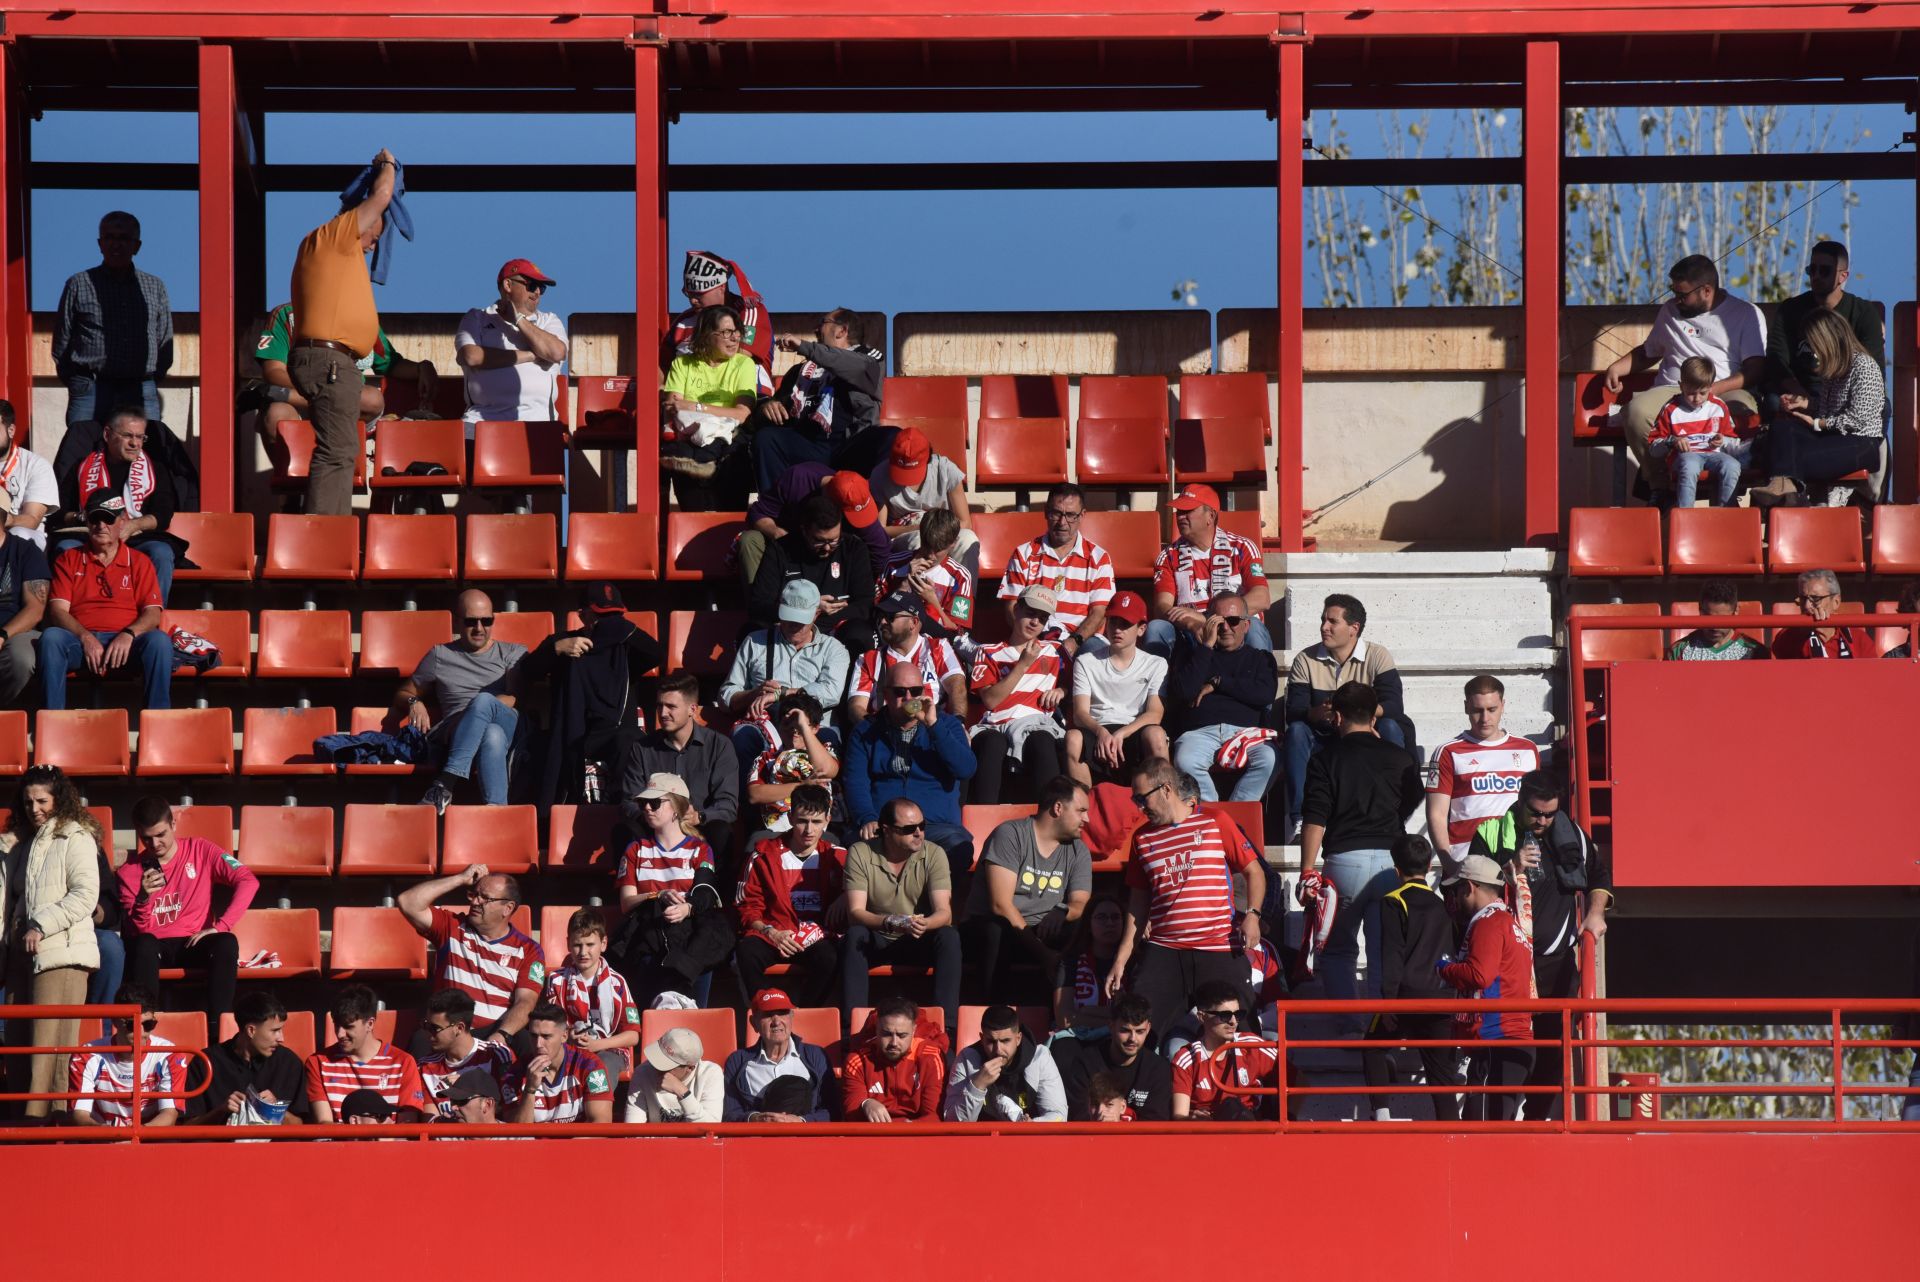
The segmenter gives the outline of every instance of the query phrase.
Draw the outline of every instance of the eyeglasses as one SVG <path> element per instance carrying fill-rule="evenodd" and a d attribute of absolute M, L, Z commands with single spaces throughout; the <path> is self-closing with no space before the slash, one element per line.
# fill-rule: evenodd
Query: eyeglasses
<path fill-rule="evenodd" d="M 86 518 L 86 522 L 89 527 L 96 525 L 111 525 L 117 523 L 118 517 L 113 513 L 89 513 Z"/>
<path fill-rule="evenodd" d="M 489 896 L 481 893 L 476 889 L 468 892 L 467 897 L 470 902 L 477 903 L 495 902 L 500 903 L 515 902 L 511 897 L 495 896 Z"/>
<path fill-rule="evenodd" d="M 489 629 L 494 625 L 496 616 L 489 615 L 487 616 L 470 616 L 462 618 L 462 626 L 468 628 L 480 628 Z"/>
<path fill-rule="evenodd" d="M 739 331 L 737 328 L 717 328 L 711 332 L 716 336 L 722 337 L 738 335 Z"/>
<path fill-rule="evenodd" d="M 926 689 L 925 685 L 897 686 L 888 686 L 888 695 L 895 697 L 907 698 L 920 696 Z"/>
<path fill-rule="evenodd" d="M 531 281 L 517 276 L 514 280 L 523 288 L 532 293 L 544 293 L 547 287 L 546 283 Z"/>
<path fill-rule="evenodd" d="M 143 1031 L 152 1032 L 158 1027 L 158 1018 L 148 1017 L 139 1021 Z M 123 1028 L 130 1030 L 135 1022 L 131 1017 L 121 1017 L 116 1020 L 117 1024 Z"/>
<path fill-rule="evenodd" d="M 1142 793 L 1133 793 L 1132 800 L 1137 808 L 1145 809 L 1149 801 L 1155 794 L 1168 786 L 1165 782 Z"/>
<path fill-rule="evenodd" d="M 1069 512 L 1049 509 L 1045 515 L 1049 521 L 1072 522 L 1081 519 L 1084 513 L 1079 511 Z"/>
<path fill-rule="evenodd" d="M 1216 617 L 1224 624 L 1231 627 L 1238 627 L 1246 625 L 1249 621 L 1248 616 L 1239 616 L 1217 615 Z"/>
<path fill-rule="evenodd" d="M 923 822 L 904 825 L 894 824 L 886 825 L 893 831 L 905 835 L 909 835 L 923 832 L 926 824 Z"/>
<path fill-rule="evenodd" d="M 1231 1023 L 1237 1020 L 1239 1013 L 1237 1009 L 1229 1010 L 1212 1010 L 1200 1012 L 1202 1019 L 1209 1023 Z"/>
<path fill-rule="evenodd" d="M 1795 599 L 1804 604 L 1815 604 L 1836 599 L 1837 594 L 1822 594 L 1818 595 L 1802 594 Z"/>
<path fill-rule="evenodd" d="M 430 1038 L 439 1034 L 451 1031 L 454 1026 L 446 1023 L 436 1024 L 428 1022 L 422 1025 L 423 1029 L 427 1032 Z"/>

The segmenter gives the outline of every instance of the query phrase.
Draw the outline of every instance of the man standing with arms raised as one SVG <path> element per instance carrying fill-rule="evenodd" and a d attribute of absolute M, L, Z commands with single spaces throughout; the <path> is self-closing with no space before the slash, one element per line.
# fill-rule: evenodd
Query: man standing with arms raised
<path fill-rule="evenodd" d="M 298 249 L 292 275 L 294 322 L 293 348 L 288 368 L 296 390 L 309 401 L 315 432 L 307 505 L 309 514 L 344 515 L 351 511 L 354 471 L 359 443 L 357 423 L 361 381 L 356 362 L 373 350 L 380 327 L 365 256 L 379 242 L 395 188 L 397 161 L 384 147 L 373 160 L 374 180 L 367 198 L 308 234 Z"/>

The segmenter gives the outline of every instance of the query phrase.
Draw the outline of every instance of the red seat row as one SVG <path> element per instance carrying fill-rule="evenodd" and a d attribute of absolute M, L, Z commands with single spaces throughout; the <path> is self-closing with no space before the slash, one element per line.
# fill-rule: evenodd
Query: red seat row
<path fill-rule="evenodd" d="M 1829 569 L 1839 573 L 1861 573 L 1868 568 L 1859 512 L 1851 508 L 1774 508 L 1767 523 L 1763 558 L 1762 513 L 1758 508 L 1678 508 L 1669 515 L 1666 545 L 1663 549 L 1660 513 L 1654 508 L 1576 508 L 1570 515 L 1567 570 L 1573 577 L 1657 577 L 1664 574 L 1733 576 L 1796 573 L 1812 569 Z M 1876 574 L 1920 574 L 1920 506 L 1881 505 L 1874 507 L 1871 567 Z"/>

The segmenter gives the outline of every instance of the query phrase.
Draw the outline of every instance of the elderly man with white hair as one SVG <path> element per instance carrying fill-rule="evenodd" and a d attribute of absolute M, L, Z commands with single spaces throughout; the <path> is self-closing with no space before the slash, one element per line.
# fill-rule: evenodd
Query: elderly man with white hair
<path fill-rule="evenodd" d="M 1773 643 L 1772 654 L 1775 659 L 1847 659 L 1880 657 L 1870 630 L 1856 626 L 1836 627 L 1825 622 L 1835 615 L 1847 612 L 1841 601 L 1841 588 L 1837 575 L 1831 570 L 1815 569 L 1797 575 L 1795 600 L 1801 612 L 1814 626 L 1780 628 Z"/>

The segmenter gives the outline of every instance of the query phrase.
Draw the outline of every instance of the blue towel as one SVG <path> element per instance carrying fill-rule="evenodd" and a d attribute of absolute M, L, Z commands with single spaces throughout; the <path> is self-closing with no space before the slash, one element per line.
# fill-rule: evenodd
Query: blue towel
<path fill-rule="evenodd" d="M 349 764 L 424 763 L 430 755 L 425 735 L 410 725 L 403 725 L 394 735 L 374 730 L 357 734 L 339 733 L 316 738 L 313 745 L 315 756 L 334 763 L 338 772 L 344 772 Z"/>
<path fill-rule="evenodd" d="M 396 161 L 393 196 L 386 211 L 382 234 L 374 250 L 369 272 L 370 281 L 383 286 L 387 280 L 388 266 L 394 243 L 392 237 L 396 231 L 410 242 L 414 237 L 413 223 L 401 199 L 405 191 L 403 169 Z M 372 193 L 378 170 L 370 164 L 340 194 L 342 212 L 355 208 Z"/>

